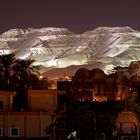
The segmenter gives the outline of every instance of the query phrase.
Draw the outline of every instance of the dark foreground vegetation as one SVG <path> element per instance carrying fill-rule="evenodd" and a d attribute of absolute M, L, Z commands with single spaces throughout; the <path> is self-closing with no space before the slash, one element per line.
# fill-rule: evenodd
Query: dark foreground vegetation
<path fill-rule="evenodd" d="M 140 114 L 140 106 L 137 99 L 137 93 L 133 93 L 126 99 L 122 101 L 116 101 L 96 102 L 81 102 L 75 101 L 77 102 L 72 102 L 70 108 L 67 109 L 69 109 L 67 112 L 67 132 L 70 132 L 68 133 L 75 131 L 77 132 L 77 138 L 81 140 L 114 140 L 117 138 L 117 134 L 116 119 L 118 115 L 119 112 L 124 111 L 130 111 L 135 112 L 139 120 Z"/>
<path fill-rule="evenodd" d="M 7 91 L 14 91 L 17 93 L 14 100 L 14 110 L 20 110 L 24 108 L 25 110 L 27 107 L 27 96 L 26 94 L 28 89 L 33 87 L 32 86 L 38 81 L 39 70 L 38 67 L 34 66 L 33 65 L 34 60 L 29 59 L 25 60 L 21 59 L 17 59 L 14 54 L 8 54 L 4 55 L 0 55 L 0 90 Z"/>
<path fill-rule="evenodd" d="M 10 137 L 3 137 L 1 138 L 0 139 L 3 140 L 50 140 L 49 137 L 43 137 L 37 138 L 35 137 L 31 138 L 25 137 L 27 138 L 23 137 L 12 137 L 14 138 Z"/>

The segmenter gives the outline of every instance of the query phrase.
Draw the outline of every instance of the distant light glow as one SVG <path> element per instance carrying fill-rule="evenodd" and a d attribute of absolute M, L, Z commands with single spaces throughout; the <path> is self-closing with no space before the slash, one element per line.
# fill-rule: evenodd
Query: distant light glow
<path fill-rule="evenodd" d="M 43 79 L 43 76 L 41 75 L 40 74 L 39 79 Z"/>
<path fill-rule="evenodd" d="M 66 76 L 65 75 L 64 80 L 68 81 L 72 81 L 72 78 L 70 76 Z"/>

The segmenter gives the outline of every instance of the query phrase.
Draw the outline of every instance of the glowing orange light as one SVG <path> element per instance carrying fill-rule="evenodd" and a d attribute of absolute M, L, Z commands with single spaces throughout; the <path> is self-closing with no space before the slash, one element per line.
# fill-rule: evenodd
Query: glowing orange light
<path fill-rule="evenodd" d="M 43 79 L 43 76 L 41 75 L 38 77 L 41 79 Z"/>

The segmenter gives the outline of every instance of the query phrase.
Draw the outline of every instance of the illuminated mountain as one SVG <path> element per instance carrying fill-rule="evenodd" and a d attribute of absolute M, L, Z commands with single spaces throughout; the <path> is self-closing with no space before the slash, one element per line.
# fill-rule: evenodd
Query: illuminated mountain
<path fill-rule="evenodd" d="M 66 75 L 68 74 L 73 75 L 78 68 L 85 67 L 91 69 L 96 67 L 100 68 L 106 72 L 110 72 L 113 67 L 118 65 L 121 66 L 128 66 L 132 60 L 140 60 L 140 32 L 134 30 L 129 27 L 99 27 L 91 31 L 88 31 L 81 34 L 71 32 L 67 29 L 63 28 L 59 28 L 47 27 L 48 28 L 34 29 L 30 28 L 26 29 L 12 29 L 0 35 L 0 53 L 7 53 L 14 52 L 16 55 L 16 57 L 24 59 L 31 58 L 36 60 L 35 65 L 41 65 L 41 72 L 46 72 L 47 75 Z"/>

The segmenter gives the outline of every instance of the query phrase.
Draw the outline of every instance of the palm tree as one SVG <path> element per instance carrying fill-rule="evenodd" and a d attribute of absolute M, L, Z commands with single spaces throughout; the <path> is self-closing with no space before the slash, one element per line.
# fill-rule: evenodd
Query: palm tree
<path fill-rule="evenodd" d="M 26 89 L 30 88 L 32 84 L 35 81 L 33 80 L 38 80 L 39 70 L 40 69 L 36 66 L 33 66 L 33 64 L 35 61 L 31 59 L 25 60 L 20 59 L 16 61 L 16 66 L 15 64 L 13 69 L 14 71 L 13 78 L 15 82 L 16 87 L 18 88 L 22 88 Z"/>
<path fill-rule="evenodd" d="M 11 80 L 13 78 L 11 78 L 14 72 L 13 73 L 13 68 L 16 63 L 16 59 L 14 54 L 12 53 L 13 54 L 0 55 L 0 72 L 1 80 L 0 78 L 1 84 L 1 88 L 5 90 L 9 89 L 12 85 Z"/>
<path fill-rule="evenodd" d="M 14 70 L 14 74 L 12 75 L 13 77 L 13 81 L 15 88 L 17 92 L 17 95 L 15 97 L 15 104 L 16 108 L 17 106 L 19 107 L 14 109 L 18 110 L 16 109 L 26 108 L 27 106 L 27 90 L 32 87 L 33 82 L 38 81 L 39 70 L 38 67 L 34 66 L 33 65 L 34 60 L 29 59 L 27 60 L 18 59 L 16 62 L 16 65 L 14 65 L 13 70 Z"/>
<path fill-rule="evenodd" d="M 15 55 L 12 53 L 13 54 L 0 55 L 0 89 L 3 90 L 13 90 L 17 92 L 17 97 L 16 95 L 17 101 L 18 101 L 24 104 L 24 100 L 26 96 L 27 99 L 26 92 L 30 88 L 33 83 L 34 82 L 38 80 L 39 71 L 38 67 L 34 66 L 33 65 L 34 60 L 29 59 L 27 60 L 16 59 Z"/>

